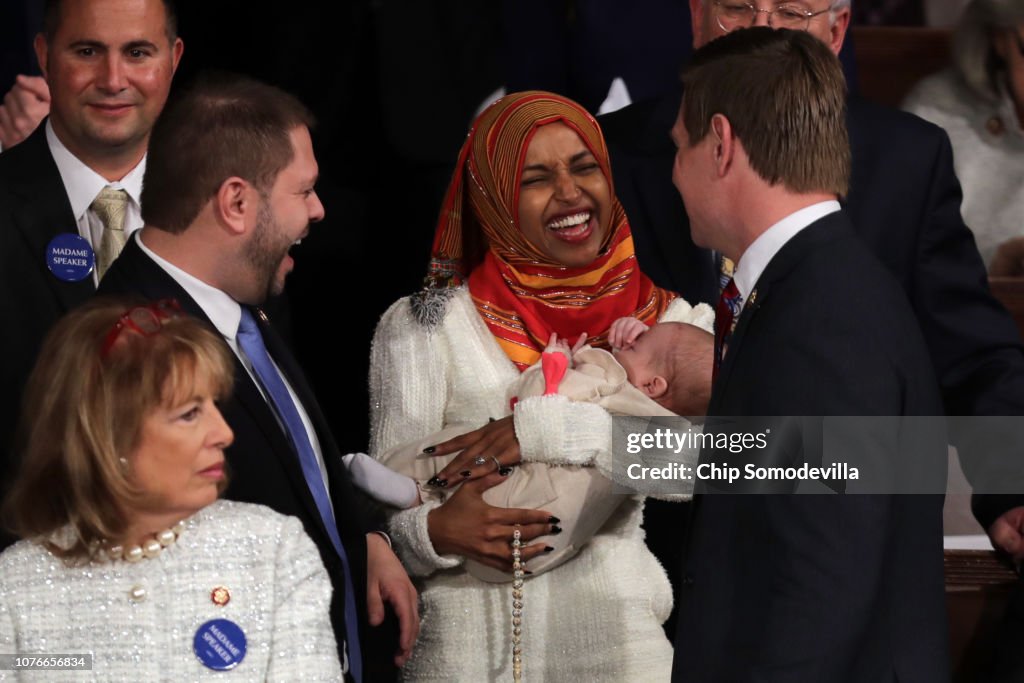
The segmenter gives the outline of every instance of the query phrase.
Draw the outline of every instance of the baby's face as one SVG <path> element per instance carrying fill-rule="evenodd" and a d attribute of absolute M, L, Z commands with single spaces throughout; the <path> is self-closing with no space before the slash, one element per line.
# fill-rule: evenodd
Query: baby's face
<path fill-rule="evenodd" d="M 662 325 L 655 325 L 641 334 L 631 345 L 618 350 L 615 354 L 616 358 L 626 371 L 628 382 L 637 387 L 641 387 L 654 376 L 659 374 L 658 369 L 660 365 L 658 359 L 668 352 L 668 346 L 673 343 L 672 333 L 668 326 Z"/>

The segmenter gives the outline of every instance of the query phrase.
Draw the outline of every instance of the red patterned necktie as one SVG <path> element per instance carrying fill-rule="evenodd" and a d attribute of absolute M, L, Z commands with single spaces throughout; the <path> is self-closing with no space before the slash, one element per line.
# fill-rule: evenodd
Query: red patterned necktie
<path fill-rule="evenodd" d="M 743 301 L 734 280 L 730 278 L 723 290 L 715 310 L 715 354 L 713 370 L 713 382 L 716 378 L 727 348 L 728 342 L 737 320 Z"/>

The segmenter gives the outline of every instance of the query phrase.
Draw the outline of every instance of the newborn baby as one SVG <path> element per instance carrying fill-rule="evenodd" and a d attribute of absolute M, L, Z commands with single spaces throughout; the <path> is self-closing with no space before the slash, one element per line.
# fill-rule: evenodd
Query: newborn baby
<path fill-rule="evenodd" d="M 652 416 L 703 415 L 710 395 L 713 336 L 697 326 L 676 322 L 659 323 L 649 328 L 636 318 L 622 318 L 613 323 L 608 337 L 614 353 L 586 346 L 584 334 L 572 348 L 553 334 L 540 363 L 528 368 L 510 388 L 509 403 L 511 409 L 519 400 L 541 400 L 554 395 L 599 404 L 614 415 Z M 601 528 L 623 499 L 612 492 L 612 481 L 596 466 L 561 465 L 524 461 L 500 484 L 484 492 L 484 500 L 492 506 L 547 510 L 559 519 L 562 533 L 540 538 L 553 550 L 530 561 L 529 570 L 536 575 L 569 560 Z M 426 500 L 442 500 L 454 488 L 438 489 L 424 485 L 456 456 L 423 456 L 422 449 L 476 429 L 480 425 L 454 424 L 413 444 L 406 444 L 380 456 L 380 462 L 418 482 L 420 498 L 407 494 L 413 505 Z M 511 574 L 467 560 L 466 569 L 478 579 L 494 582 L 511 581 Z M 354 471 L 357 485 L 365 488 Z"/>

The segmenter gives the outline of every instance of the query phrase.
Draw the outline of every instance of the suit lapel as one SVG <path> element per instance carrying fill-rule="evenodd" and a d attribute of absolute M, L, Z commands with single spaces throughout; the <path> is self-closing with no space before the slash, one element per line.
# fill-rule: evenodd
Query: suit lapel
<path fill-rule="evenodd" d="M 314 393 L 308 383 L 303 372 L 286 344 L 261 311 L 256 317 L 268 351 L 294 391 L 311 422 L 319 442 L 327 471 L 329 475 L 333 470 L 330 464 L 339 459 L 339 453 L 326 419 L 323 414 Z M 335 488 L 332 482 L 331 491 Z"/>
<path fill-rule="evenodd" d="M 232 398 L 225 407 L 225 418 L 231 423 L 232 402 L 238 410 L 246 413 L 251 421 L 260 431 L 287 473 L 292 486 L 307 509 L 311 519 L 315 519 L 322 530 L 326 533 L 315 502 L 304 477 L 298 457 L 276 415 L 270 407 L 252 378 L 236 355 L 234 361 L 235 384 Z M 148 299 L 175 298 L 186 313 L 213 326 L 205 312 L 175 280 L 143 252 L 134 239 L 129 239 L 122 253 L 105 277 L 101 292 L 108 286 L 117 291 L 133 291 Z M 274 353 L 273 345 L 283 346 L 269 327 L 261 324 L 265 342 L 272 357 L 280 366 L 282 357 L 290 354 Z M 301 400 L 306 401 L 285 366 L 281 366 Z M 321 442 L 326 458 L 326 446 Z"/>
<path fill-rule="evenodd" d="M 274 330 L 262 310 L 256 310 L 255 317 L 268 352 L 294 392 L 302 408 L 309 418 L 321 449 L 332 501 L 337 492 L 336 479 L 331 463 L 340 462 L 335 444 L 314 396 L 290 351 Z M 322 531 L 327 534 L 326 527 L 301 468 L 298 455 L 280 427 L 273 430 L 279 438 L 283 439 L 287 448 L 286 468 L 301 490 L 302 500 Z M 250 408 L 256 411 L 260 407 L 269 412 L 269 408 L 250 379 L 245 383 L 255 392 L 246 397 L 251 403 Z M 333 504 L 337 525 L 337 517 L 340 513 L 337 504 Z M 275 415 L 271 415 L 275 428 L 279 424 Z"/>
<path fill-rule="evenodd" d="M 11 166 L 17 169 L 17 173 L 7 177 L 12 203 L 11 207 L 13 222 L 31 257 L 38 260 L 42 268 L 46 270 L 46 248 L 53 238 L 62 233 L 78 234 L 78 228 L 60 174 L 49 150 L 45 135 L 45 126 L 41 126 L 28 139 L 6 154 L 18 153 Z M 76 307 L 88 299 L 95 290 L 91 276 L 78 282 L 64 282 L 51 274 L 46 280 L 61 309 L 66 311 Z"/>
<path fill-rule="evenodd" d="M 714 414 L 718 410 L 721 398 L 726 392 L 736 360 L 742 351 L 743 342 L 758 311 L 770 298 L 775 285 L 786 278 L 803 259 L 814 257 L 813 253 L 821 243 L 841 237 L 844 230 L 850 230 L 849 218 L 840 210 L 825 216 L 798 233 L 777 252 L 763 271 L 742 311 L 731 339 L 709 402 L 708 415 Z"/>
<path fill-rule="evenodd" d="M 745 303 L 735 328 L 731 335 L 713 390 L 708 412 L 709 415 L 716 413 L 721 396 L 725 395 L 729 382 L 736 358 L 740 352 L 741 346 L 751 322 L 756 316 L 758 310 L 770 290 L 770 285 L 766 285 L 763 289 L 759 283 L 751 293 L 750 300 Z"/>

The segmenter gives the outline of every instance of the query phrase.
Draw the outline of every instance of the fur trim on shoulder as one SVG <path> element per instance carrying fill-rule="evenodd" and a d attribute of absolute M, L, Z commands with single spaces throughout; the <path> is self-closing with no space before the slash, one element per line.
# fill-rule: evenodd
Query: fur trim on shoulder
<path fill-rule="evenodd" d="M 410 297 L 410 306 L 416 320 L 426 328 L 435 328 L 442 322 L 446 314 L 449 303 L 457 288 L 424 288 Z"/>

